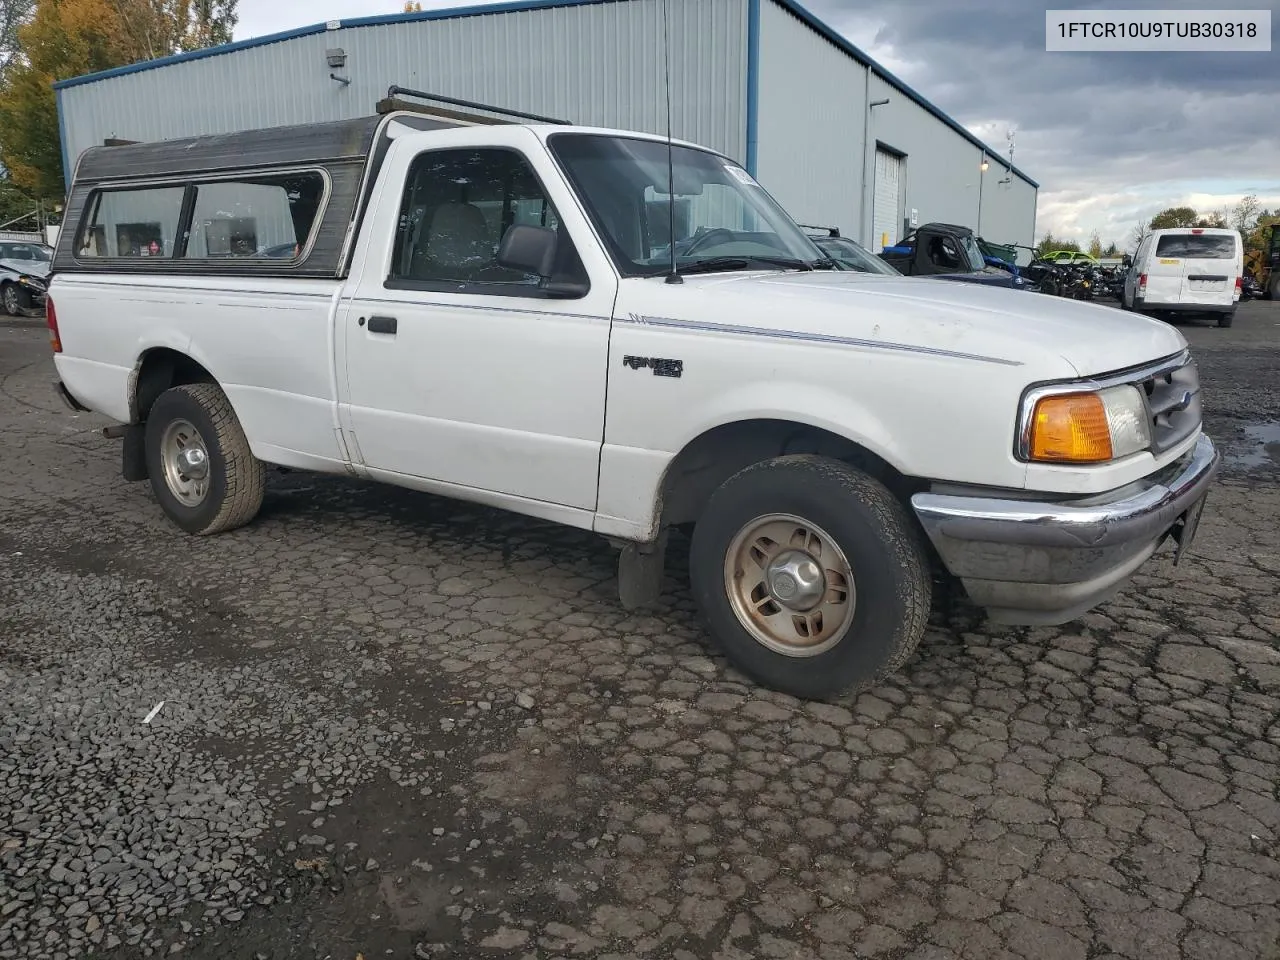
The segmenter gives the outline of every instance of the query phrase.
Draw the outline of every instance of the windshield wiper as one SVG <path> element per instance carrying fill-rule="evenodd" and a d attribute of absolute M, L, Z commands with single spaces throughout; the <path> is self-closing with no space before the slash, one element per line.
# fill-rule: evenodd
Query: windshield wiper
<path fill-rule="evenodd" d="M 724 256 L 701 259 L 679 266 L 678 273 L 689 274 L 730 270 L 740 270 L 759 265 L 807 271 L 813 270 L 816 266 L 807 261 L 797 258 L 752 255 L 750 256 Z"/>

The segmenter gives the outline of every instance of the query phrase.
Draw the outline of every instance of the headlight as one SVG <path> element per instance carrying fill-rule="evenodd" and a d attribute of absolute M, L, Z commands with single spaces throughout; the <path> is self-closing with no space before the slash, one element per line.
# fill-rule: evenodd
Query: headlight
<path fill-rule="evenodd" d="M 1024 456 L 1030 461 L 1057 463 L 1100 463 L 1128 456 L 1149 448 L 1151 440 L 1146 408 L 1139 390 L 1134 386 L 1122 385 L 1099 391 L 1055 393 L 1043 395 L 1036 399 L 1022 428 Z"/>
<path fill-rule="evenodd" d="M 46 288 L 46 283 L 38 278 L 23 275 L 18 278 L 18 282 L 23 285 L 27 286 L 39 291 L 44 291 Z"/>

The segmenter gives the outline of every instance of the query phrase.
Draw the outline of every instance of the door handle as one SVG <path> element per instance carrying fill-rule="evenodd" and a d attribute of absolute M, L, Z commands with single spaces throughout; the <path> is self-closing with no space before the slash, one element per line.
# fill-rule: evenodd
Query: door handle
<path fill-rule="evenodd" d="M 389 334 L 395 334 L 397 331 L 397 318 L 388 316 L 370 316 L 368 320 L 368 329 L 370 333 Z"/>

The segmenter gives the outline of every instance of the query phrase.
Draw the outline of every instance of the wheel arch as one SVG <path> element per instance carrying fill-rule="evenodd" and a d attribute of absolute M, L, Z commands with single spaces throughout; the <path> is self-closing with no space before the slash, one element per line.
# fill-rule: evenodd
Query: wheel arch
<path fill-rule="evenodd" d="M 140 353 L 130 374 L 128 389 L 130 424 L 143 424 L 156 399 L 167 389 L 184 384 L 204 382 L 218 383 L 217 379 L 205 364 L 194 358 L 185 350 L 165 345 L 159 345 L 146 348 Z"/>
<path fill-rule="evenodd" d="M 754 417 L 724 422 L 706 429 L 683 445 L 665 468 L 654 515 L 659 530 L 694 523 L 711 494 L 727 479 L 746 467 L 765 460 L 790 454 L 816 454 L 850 464 L 873 476 L 906 502 L 911 494 L 925 487 L 924 483 L 906 474 L 863 440 L 854 438 L 825 426 L 792 417 Z"/>

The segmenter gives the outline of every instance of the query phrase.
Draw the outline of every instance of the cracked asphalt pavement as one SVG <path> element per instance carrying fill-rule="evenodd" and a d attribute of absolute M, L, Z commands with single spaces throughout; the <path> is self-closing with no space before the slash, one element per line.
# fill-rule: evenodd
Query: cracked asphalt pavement
<path fill-rule="evenodd" d="M 1279 960 L 1280 938 L 1280 304 L 1246 303 L 1231 330 L 1186 325 L 1205 380 L 1207 429 L 1228 455 L 1191 555 L 1175 569 L 1167 546 L 1114 601 L 1065 628 L 992 627 L 961 604 L 940 609 L 917 655 L 888 683 L 854 698 L 808 704 L 752 686 L 709 648 L 676 562 L 661 610 L 631 616 L 615 601 L 615 553 L 592 536 L 474 506 L 339 478 L 273 474 L 262 516 L 250 527 L 214 538 L 188 538 L 166 522 L 146 485 L 119 480 L 119 443 L 100 436 L 101 418 L 68 413 L 51 392 L 54 373 L 43 326 L 22 320 L 0 323 L 0 958 L 430 958 L 950 958 Z"/>

